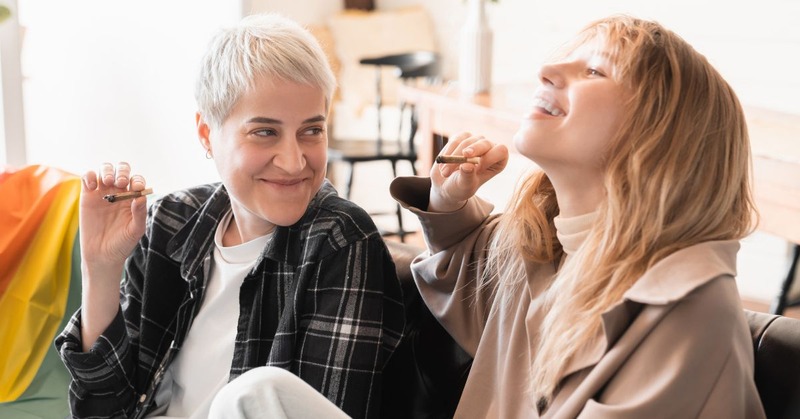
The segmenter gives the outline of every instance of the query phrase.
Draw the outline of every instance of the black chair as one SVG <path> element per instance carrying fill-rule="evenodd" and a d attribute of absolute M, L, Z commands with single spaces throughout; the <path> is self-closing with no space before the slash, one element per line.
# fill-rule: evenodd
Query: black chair
<path fill-rule="evenodd" d="M 792 318 L 745 310 L 753 339 L 755 362 L 754 378 L 767 418 L 800 418 L 800 320 Z"/>
<path fill-rule="evenodd" d="M 364 162 L 386 161 L 391 164 L 393 176 L 397 177 L 397 163 L 401 161 L 409 162 L 413 174 L 416 175 L 415 163 L 418 158 L 414 143 L 418 122 L 412 104 L 398 103 L 400 121 L 394 141 L 383 138 L 383 123 L 384 93 L 382 87 L 383 68 L 392 67 L 396 69 L 396 75 L 402 83 L 411 83 L 418 82 L 422 79 L 429 81 L 438 77 L 440 69 L 440 59 L 437 53 L 427 51 L 413 52 L 361 59 L 360 64 L 376 66 L 376 97 L 375 101 L 377 132 L 376 138 L 367 140 L 334 138 L 330 140 L 328 153 L 329 163 L 342 162 L 348 166 L 344 196 L 349 200 L 354 181 L 355 165 Z M 402 242 L 410 232 L 403 229 L 402 210 L 400 204 L 395 204 L 396 208 L 394 213 L 397 217 L 398 229 L 394 231 L 382 231 L 383 236 L 398 236 Z M 405 123 L 408 123 L 406 134 L 403 134 Z M 370 215 L 385 215 L 377 212 Z"/>
<path fill-rule="evenodd" d="M 782 315 L 787 308 L 796 306 L 800 306 L 800 290 L 797 289 L 800 285 L 795 282 L 799 275 L 797 270 L 800 263 L 800 244 L 793 244 L 793 254 L 790 260 L 788 273 L 782 284 L 781 289 L 778 295 L 770 308 L 770 312 L 774 314 Z"/>

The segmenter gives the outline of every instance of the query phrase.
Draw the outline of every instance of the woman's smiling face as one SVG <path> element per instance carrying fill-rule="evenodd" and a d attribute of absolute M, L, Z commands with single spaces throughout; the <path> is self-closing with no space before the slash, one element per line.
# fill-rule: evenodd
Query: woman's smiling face
<path fill-rule="evenodd" d="M 210 130 L 207 140 L 220 176 L 230 195 L 236 223 L 243 236 L 262 235 L 272 230 L 275 225 L 288 226 L 297 222 L 305 212 L 310 202 L 320 188 L 325 178 L 327 159 L 326 101 L 323 91 L 317 87 L 261 76 L 238 100 L 220 128 Z"/>
<path fill-rule="evenodd" d="M 544 65 L 539 73 L 540 85 L 535 92 L 531 109 L 523 119 L 521 126 L 515 137 L 515 145 L 519 152 L 535 162 L 551 176 L 566 175 L 577 180 L 589 176 L 602 179 L 603 162 L 608 145 L 620 126 L 627 90 L 615 77 L 615 64 L 602 38 L 596 38 L 578 47 L 562 60 Z"/>

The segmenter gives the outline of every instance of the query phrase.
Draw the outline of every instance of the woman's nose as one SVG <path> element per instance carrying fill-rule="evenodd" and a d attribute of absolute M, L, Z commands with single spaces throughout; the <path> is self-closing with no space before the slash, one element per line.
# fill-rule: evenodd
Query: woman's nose
<path fill-rule="evenodd" d="M 301 171 L 305 165 L 305 161 L 303 152 L 296 139 L 292 138 L 287 138 L 282 141 L 280 146 L 273 160 L 274 165 L 289 173 L 297 173 Z"/>
<path fill-rule="evenodd" d="M 538 77 L 542 84 L 546 85 L 550 85 L 556 88 L 560 88 L 564 86 L 564 78 L 559 66 L 555 64 L 546 64 L 541 67 L 539 72 Z"/>

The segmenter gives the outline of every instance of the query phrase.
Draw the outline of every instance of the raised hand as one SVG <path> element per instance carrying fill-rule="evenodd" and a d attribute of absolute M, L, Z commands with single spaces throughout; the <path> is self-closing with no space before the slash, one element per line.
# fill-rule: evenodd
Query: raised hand
<path fill-rule="evenodd" d="M 106 195 L 130 191 L 140 191 L 145 189 L 146 185 L 144 178 L 139 175 L 131 175 L 130 164 L 121 161 L 116 167 L 110 163 L 103 163 L 99 172 L 89 171 L 83 176 L 79 215 L 83 289 L 82 298 L 82 327 L 83 347 L 86 352 L 117 314 L 119 303 L 119 288 L 126 260 L 132 252 L 145 231 L 147 206 L 145 197 L 111 202 L 102 198 Z"/>
<path fill-rule="evenodd" d="M 146 209 L 146 198 L 142 197 L 130 200 L 111 203 L 103 199 L 105 195 L 129 191 L 142 191 L 146 186 L 144 178 L 139 175 L 131 175 L 130 164 L 121 161 L 116 167 L 109 163 L 104 163 L 98 175 L 93 171 L 86 172 L 83 179 L 80 207 L 80 223 L 82 258 L 83 262 L 98 268 L 117 266 L 121 267 L 145 231 Z"/>
<path fill-rule="evenodd" d="M 441 151 L 440 155 L 460 155 L 479 158 L 478 163 L 456 163 L 434 164 L 431 170 L 430 175 L 432 182 L 428 211 L 435 212 L 450 212 L 460 209 L 470 197 L 474 195 L 481 186 L 504 169 L 508 162 L 509 154 L 506 146 L 494 143 L 481 136 L 474 136 L 469 133 L 462 133 L 452 138 Z"/>

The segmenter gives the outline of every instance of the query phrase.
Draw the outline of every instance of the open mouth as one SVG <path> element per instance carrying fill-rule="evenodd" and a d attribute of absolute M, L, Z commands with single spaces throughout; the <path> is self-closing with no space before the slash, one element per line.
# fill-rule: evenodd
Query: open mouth
<path fill-rule="evenodd" d="M 552 103 L 540 97 L 536 97 L 533 101 L 533 107 L 537 109 L 542 112 L 552 116 L 560 117 L 565 115 L 564 111 L 557 107 Z"/>

